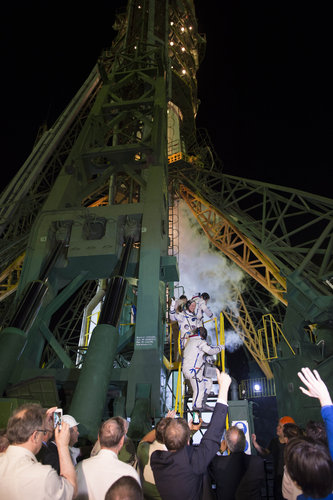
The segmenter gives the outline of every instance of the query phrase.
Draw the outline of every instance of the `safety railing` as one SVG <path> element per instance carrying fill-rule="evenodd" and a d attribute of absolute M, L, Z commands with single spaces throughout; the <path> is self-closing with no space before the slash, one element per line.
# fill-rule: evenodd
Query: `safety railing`
<path fill-rule="evenodd" d="M 168 156 L 168 163 L 170 164 L 178 162 L 183 160 L 184 162 L 192 164 L 195 163 L 196 166 L 200 166 L 204 167 L 204 163 L 196 156 L 190 155 L 188 155 L 182 152 L 178 152 L 176 153 Z"/>
<path fill-rule="evenodd" d="M 25 257 L 25 253 L 22 253 L 19 257 L 14 260 L 2 273 L 0 276 L 0 302 L 6 298 L 11 294 L 15 292 L 18 286 L 22 269 L 23 263 Z"/>
<path fill-rule="evenodd" d="M 295 356 L 295 352 L 288 341 L 283 332 L 279 323 L 277 323 L 272 314 L 267 314 L 262 316 L 263 324 L 263 328 L 258 330 L 258 338 L 259 348 L 261 355 L 261 360 L 270 360 L 278 358 L 277 346 L 282 339 L 284 340 L 293 354 Z"/>
<path fill-rule="evenodd" d="M 175 401 L 175 411 L 183 417 L 184 409 L 184 398 L 185 394 L 184 385 L 184 378 L 182 374 L 182 360 L 180 344 L 180 331 L 177 329 L 177 350 L 179 357 L 179 361 L 173 360 L 173 346 L 172 342 L 173 334 L 173 330 L 172 326 L 176 324 L 175 322 L 168 324 L 169 340 L 169 360 L 164 356 L 164 365 L 170 370 L 177 370 L 178 371 Z M 222 346 L 221 352 L 217 360 L 216 365 L 223 371 L 225 371 L 225 340 L 224 317 L 221 311 L 220 316 L 219 329 L 218 326 L 217 318 L 215 317 L 204 322 L 205 325 L 210 322 L 214 322 L 216 339 L 216 344 Z M 227 421 L 227 429 L 228 427 L 228 419 Z"/>

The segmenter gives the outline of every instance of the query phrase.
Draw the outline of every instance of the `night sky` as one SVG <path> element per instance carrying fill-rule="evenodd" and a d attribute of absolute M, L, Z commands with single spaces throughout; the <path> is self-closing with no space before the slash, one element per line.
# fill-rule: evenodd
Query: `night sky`
<path fill-rule="evenodd" d="M 201 1 L 195 2 L 200 32 L 207 34 L 207 52 L 198 74 L 200 107 L 196 124 L 208 130 L 218 155 L 223 162 L 225 173 L 296 188 L 331 197 L 332 149 L 331 145 L 333 109 L 331 65 L 332 33 L 328 8 L 296 2 Z M 97 0 L 91 4 L 74 1 L 48 3 L 37 1 L 8 3 L 2 13 L 2 108 L 1 113 L 2 185 L 9 181 L 27 157 L 33 145 L 39 126 L 46 120 L 50 127 L 91 71 L 102 49 L 110 45 L 114 34 L 112 27 L 115 8 L 127 3 L 119 0 L 109 2 Z"/>

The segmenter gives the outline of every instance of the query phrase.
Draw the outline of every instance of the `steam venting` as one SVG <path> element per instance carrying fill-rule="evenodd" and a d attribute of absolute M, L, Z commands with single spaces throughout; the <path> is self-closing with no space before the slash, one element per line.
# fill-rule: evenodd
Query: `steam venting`
<path fill-rule="evenodd" d="M 200 293 L 208 292 L 210 296 L 208 306 L 219 321 L 220 312 L 227 307 L 237 315 L 238 311 L 237 304 L 232 297 L 232 285 L 242 289 L 245 276 L 242 270 L 212 245 L 188 207 L 184 201 L 179 201 L 178 211 L 179 215 L 179 260 L 180 282 L 188 299 Z M 243 340 L 235 330 L 225 330 L 225 336 L 226 350 L 233 352 L 243 345 Z M 209 340 L 215 345 L 216 337 L 214 321 L 204 324 L 208 331 Z"/>

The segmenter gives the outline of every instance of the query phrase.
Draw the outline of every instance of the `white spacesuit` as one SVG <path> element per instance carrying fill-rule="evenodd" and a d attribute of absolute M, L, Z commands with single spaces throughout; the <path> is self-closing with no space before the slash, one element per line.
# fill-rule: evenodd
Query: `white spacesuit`
<path fill-rule="evenodd" d="M 204 368 L 207 355 L 210 356 L 221 352 L 222 346 L 211 347 L 200 335 L 199 330 L 190 336 L 186 341 L 183 356 L 183 360 L 182 369 L 184 377 L 190 382 L 193 392 L 193 408 L 200 410 L 211 409 L 206 403 L 207 398 L 211 390 L 212 384 L 212 379 L 204 376 Z"/>
<path fill-rule="evenodd" d="M 205 313 L 209 319 L 213 318 L 213 312 L 208 308 L 207 303 L 207 302 L 210 298 L 209 294 L 205 292 L 203 293 L 198 295 L 191 298 L 196 302 L 196 313 L 199 323 L 200 321 L 200 326 L 204 326 L 203 323 L 203 317 Z"/>
<path fill-rule="evenodd" d="M 188 301 L 183 311 L 177 312 L 175 308 L 175 303 L 173 300 L 170 307 L 170 320 L 178 322 L 180 333 L 180 346 L 183 351 L 185 344 L 187 338 L 201 325 L 201 321 L 198 320 L 195 310 L 196 308 L 196 301 Z"/>

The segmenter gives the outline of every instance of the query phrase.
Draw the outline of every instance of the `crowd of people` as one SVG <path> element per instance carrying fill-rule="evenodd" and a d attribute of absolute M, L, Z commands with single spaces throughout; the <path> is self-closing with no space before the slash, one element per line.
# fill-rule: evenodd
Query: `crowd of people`
<path fill-rule="evenodd" d="M 214 316 L 206 304 L 210 296 L 206 293 L 188 300 L 184 295 L 171 304 L 170 314 L 179 324 L 182 347 L 183 371 L 193 390 L 193 410 L 198 412 L 200 419 L 199 424 L 180 418 L 172 410 L 135 446 L 127 436 L 128 424 L 126 419 L 116 416 L 101 423 L 96 442 L 85 453 L 76 445 L 79 435 L 79 423 L 72 415 L 63 415 L 60 425 L 54 425 L 54 407 L 46 410 L 37 404 L 27 404 L 17 409 L 9 419 L 5 432 L 0 434 L 0 499 L 9 500 L 24 499 L 133 500 L 214 500 L 260 500 L 265 474 L 263 457 L 272 456 L 274 467 L 274 500 L 296 500 L 333 499 L 333 404 L 326 385 L 317 372 L 304 367 L 298 375 L 305 387 L 299 387 L 305 396 L 319 399 L 323 422 L 309 422 L 305 429 L 301 429 L 291 416 L 279 419 L 275 438 L 265 447 L 259 444 L 254 433 L 251 440 L 258 455 L 245 453 L 246 439 L 243 430 L 235 426 L 227 428 L 228 398 L 231 376 L 214 368 L 218 386 L 217 400 L 214 408 L 206 404 L 211 387 L 211 377 L 206 374 L 207 357 L 220 353 L 222 346 L 211 347 L 207 342 L 207 332 L 203 325 L 203 315 Z M 192 445 L 192 434 L 203 428 L 207 428 L 198 445 Z M 204 426 L 200 411 L 213 411 L 210 422 Z"/>
<path fill-rule="evenodd" d="M 53 408 L 46 411 L 39 404 L 28 404 L 17 409 L 9 420 L 5 434 L 1 434 L 0 469 L 0 498 L 8 500 L 25 499 L 134 500 L 152 499 L 173 500 L 182 499 L 261 500 L 261 490 L 265 476 L 264 461 L 260 456 L 272 454 L 275 467 L 275 480 L 274 497 L 289 500 L 333 499 L 333 404 L 326 385 L 317 372 L 304 367 L 298 375 L 305 386 L 300 388 L 307 396 L 319 399 L 323 422 L 309 422 L 305 429 L 301 429 L 290 416 L 281 418 L 277 427 L 277 437 L 265 448 L 258 444 L 255 434 L 251 437 L 258 455 L 245 454 L 246 439 L 243 430 L 235 426 L 226 429 L 226 420 L 228 408 L 228 395 L 231 379 L 227 373 L 215 369 L 219 390 L 212 418 L 198 446 L 191 444 L 191 435 L 201 427 L 176 416 L 174 411 L 170 411 L 139 443 L 135 452 L 135 460 L 121 460 L 121 451 L 125 448 L 128 423 L 123 417 L 112 417 L 101 424 L 96 442 L 87 457 L 80 460 L 79 449 L 75 445 L 78 435 L 78 422 L 71 415 L 64 415 L 60 427 L 53 428 Z"/>

